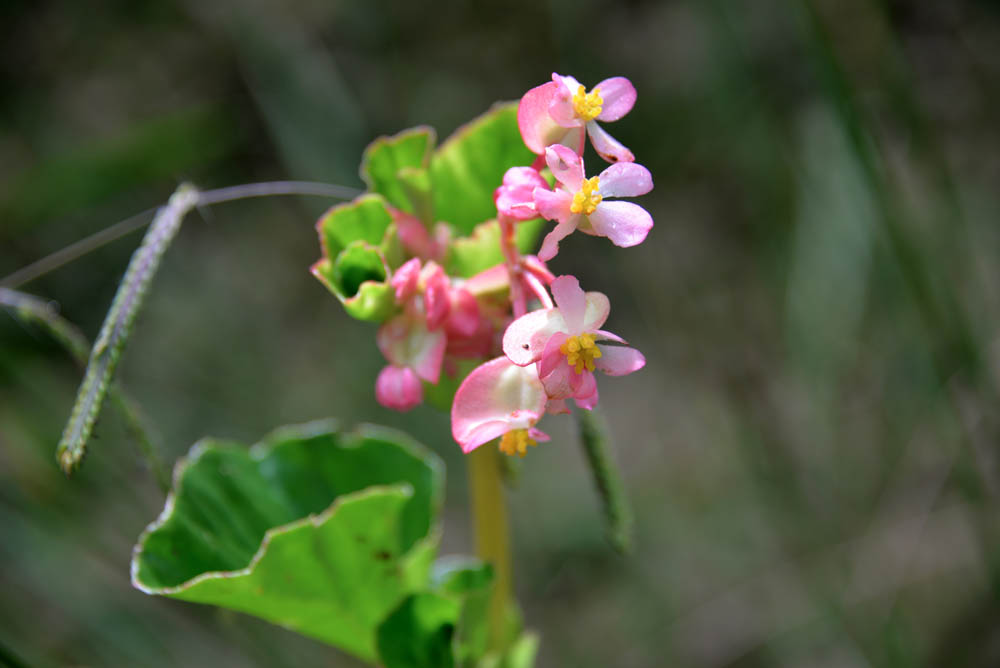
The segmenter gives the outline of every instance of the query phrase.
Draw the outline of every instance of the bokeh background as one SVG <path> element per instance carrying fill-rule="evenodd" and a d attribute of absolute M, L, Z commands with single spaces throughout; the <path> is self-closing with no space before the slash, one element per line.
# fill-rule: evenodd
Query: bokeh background
<path fill-rule="evenodd" d="M 0 6 L 0 277 L 165 199 L 183 179 L 205 188 L 294 177 L 357 187 L 360 152 L 372 137 L 427 123 L 443 137 L 497 100 L 515 99 L 556 71 L 592 84 L 608 76 L 628 75 L 640 93 L 634 112 L 609 128 L 653 172 L 656 190 L 641 200 L 657 223 L 644 246 L 625 251 L 589 237 L 568 239 L 552 266 L 611 296 L 610 326 L 646 353 L 649 366 L 631 377 L 601 380 L 602 401 L 636 515 L 635 555 L 621 558 L 605 542 L 600 511 L 571 419 L 548 419 L 553 442 L 530 453 L 511 498 L 517 591 L 529 626 L 543 635 L 539 666 L 880 667 L 1000 665 L 1000 391 L 1000 227 L 1000 6 L 969 0 L 537 1 L 404 3 L 303 0 L 94 2 L 5 0 Z M 203 434 L 252 442 L 277 425 L 330 416 L 402 427 L 436 450 L 449 465 L 445 552 L 470 552 L 464 466 L 444 415 L 425 407 L 401 416 L 376 405 L 371 387 L 382 363 L 369 325 L 351 320 L 306 269 L 319 255 L 312 221 L 330 202 L 313 198 L 273 198 L 220 205 L 190 216 L 165 259 L 120 368 L 121 382 L 136 399 L 164 458 L 173 461 Z M 0 313 L 0 664 L 32 666 L 355 666 L 336 651 L 249 617 L 141 594 L 128 585 L 128 564 L 134 539 L 162 507 L 163 496 L 114 409 L 106 410 L 82 470 L 70 480 L 57 471 L 53 453 L 82 374 L 42 330 Z M 136 232 L 19 287 L 58 303 L 63 314 L 93 338 L 139 236 Z"/>

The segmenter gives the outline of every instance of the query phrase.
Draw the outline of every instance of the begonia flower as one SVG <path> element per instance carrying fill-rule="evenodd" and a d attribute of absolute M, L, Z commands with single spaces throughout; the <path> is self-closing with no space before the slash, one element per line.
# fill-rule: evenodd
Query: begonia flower
<path fill-rule="evenodd" d="M 621 377 L 645 366 L 645 358 L 639 351 L 629 347 L 601 345 L 601 341 L 625 342 L 619 336 L 600 329 L 608 317 L 610 305 L 606 296 L 598 292 L 583 292 L 574 276 L 559 276 L 550 285 L 556 307 L 532 311 L 512 322 L 503 336 L 503 352 L 513 364 L 524 367 L 533 365 L 549 399 L 558 401 L 573 398 L 583 408 L 591 409 L 597 403 L 597 387 L 593 372 L 598 369 L 609 375 Z"/>
<path fill-rule="evenodd" d="M 382 370 L 376 382 L 376 399 L 384 406 L 403 412 L 422 402 L 422 380 L 434 384 L 438 382 L 445 357 L 481 357 L 494 347 L 495 326 L 483 316 L 476 298 L 462 285 L 453 283 L 441 267 L 434 262 L 421 263 L 418 258 L 412 258 L 397 269 L 389 281 L 401 312 L 383 324 L 377 332 L 376 343 L 389 364 Z"/>
<path fill-rule="evenodd" d="M 448 337 L 443 329 L 429 330 L 423 318 L 404 312 L 385 322 L 379 329 L 376 335 L 376 342 L 383 355 L 391 365 L 412 369 L 416 376 L 431 383 L 437 383 L 440 375 L 441 366 Z"/>
<path fill-rule="evenodd" d="M 533 195 L 538 213 L 544 218 L 557 221 L 556 227 L 545 236 L 538 257 L 546 262 L 558 253 L 558 242 L 577 229 L 586 234 L 607 237 L 618 247 L 631 247 L 643 242 L 654 224 L 650 214 L 638 204 L 620 201 L 605 201 L 605 197 L 633 197 L 648 193 L 653 187 L 651 175 L 645 167 L 634 163 L 622 163 L 611 165 L 597 176 L 586 180 L 582 158 L 565 146 L 557 144 L 545 148 L 546 163 L 558 182 L 558 186 L 554 191 L 539 187 L 534 189 Z"/>
<path fill-rule="evenodd" d="M 535 207 L 533 194 L 535 188 L 540 187 L 548 190 L 548 184 L 538 171 L 531 167 L 512 167 L 505 172 L 501 185 L 494 191 L 494 199 L 499 214 L 518 221 L 529 220 L 539 215 Z"/>
<path fill-rule="evenodd" d="M 379 374 L 376 380 L 375 392 L 377 401 L 384 406 L 398 411 L 405 412 L 420 404 L 423 399 L 423 388 L 420 380 L 411 368 L 392 365 L 387 365 Z"/>
<path fill-rule="evenodd" d="M 518 109 L 518 122 L 523 141 L 532 152 L 541 156 L 549 145 L 558 143 L 567 146 L 578 154 L 582 153 L 584 134 L 589 135 L 592 144 L 599 155 L 609 162 L 633 162 L 633 153 L 612 137 L 598 124 L 598 120 L 606 122 L 618 120 L 630 111 L 636 101 L 636 91 L 630 81 L 623 77 L 613 77 L 600 82 L 589 92 L 574 78 L 553 73 L 552 81 L 529 90 L 521 99 Z"/>
<path fill-rule="evenodd" d="M 547 397 L 534 366 L 518 366 L 505 357 L 499 357 L 479 366 L 468 375 L 455 394 L 451 414 L 453 436 L 466 454 L 493 439 L 501 438 L 500 448 L 504 453 L 524 455 L 528 447 L 550 438 L 534 426 L 545 412 Z"/>

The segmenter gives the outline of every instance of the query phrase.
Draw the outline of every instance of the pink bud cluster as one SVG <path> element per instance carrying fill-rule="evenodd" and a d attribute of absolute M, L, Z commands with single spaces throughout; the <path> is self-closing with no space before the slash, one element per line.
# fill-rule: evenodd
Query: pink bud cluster
<path fill-rule="evenodd" d="M 600 292 L 584 292 L 575 276 L 553 276 L 544 263 L 556 256 L 562 239 L 577 230 L 589 235 L 606 237 L 621 248 L 641 244 L 654 224 L 651 217 L 641 206 L 617 198 L 646 195 L 653 187 L 650 171 L 634 162 L 634 154 L 607 133 L 597 122 L 617 121 L 630 111 L 637 97 L 633 85 L 622 76 L 604 80 L 588 92 L 575 78 L 553 74 L 552 80 L 527 92 L 519 103 L 517 119 L 524 144 L 538 157 L 532 165 L 509 168 L 494 194 L 504 262 L 466 280 L 448 276 L 440 264 L 450 243 L 445 229 L 435 231 L 433 238 L 420 223 L 402 214 L 396 220 L 404 246 L 412 257 L 389 278 L 399 312 L 380 327 L 376 341 L 388 363 L 376 380 L 376 397 L 384 406 L 405 411 L 422 402 L 424 383 L 438 384 L 442 370 L 455 375 L 459 359 L 491 359 L 472 370 L 455 393 L 451 411 L 453 436 L 466 453 L 498 437 L 503 453 L 524 455 L 527 447 L 549 438 L 535 426 L 545 413 L 569 413 L 568 401 L 588 411 L 599 402 L 595 371 L 618 377 L 644 367 L 645 357 L 618 336 L 602 328 L 611 310 L 608 298 Z M 540 217 L 557 223 L 543 240 L 538 256 L 522 256 L 515 243 L 517 224 Z M 613 164 L 588 179 L 582 158 L 587 136 L 599 156 Z"/>

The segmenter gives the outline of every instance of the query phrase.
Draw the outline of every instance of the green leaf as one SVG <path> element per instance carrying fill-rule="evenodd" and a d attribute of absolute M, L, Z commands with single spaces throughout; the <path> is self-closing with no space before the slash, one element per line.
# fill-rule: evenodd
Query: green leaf
<path fill-rule="evenodd" d="M 383 198 L 379 195 L 369 193 L 358 197 L 350 202 L 336 205 L 328 210 L 318 221 L 317 225 L 324 256 L 333 259 L 350 244 L 357 241 L 363 241 L 373 246 L 381 244 L 388 228 L 392 222 L 392 217 Z"/>
<path fill-rule="evenodd" d="M 474 558 L 458 556 L 442 557 L 434 564 L 432 578 L 435 590 L 442 593 L 462 595 L 488 587 L 493 580 L 493 570 L 491 565 Z"/>
<path fill-rule="evenodd" d="M 503 175 L 509 167 L 531 165 L 536 156 L 523 144 L 516 119 L 517 103 L 505 103 L 494 107 L 489 111 L 458 130 L 432 155 L 430 167 L 436 220 L 450 223 L 459 235 L 468 235 L 476 225 L 497 215 L 492 193 L 501 184 Z"/>
<path fill-rule="evenodd" d="M 404 170 L 411 173 L 415 170 L 421 171 L 427 169 L 429 156 L 436 140 L 434 129 L 426 126 L 421 126 L 403 131 L 390 137 L 379 137 L 365 149 L 360 170 L 361 177 L 371 190 L 382 195 L 393 206 L 408 213 L 419 215 L 419 211 L 414 200 L 411 186 L 407 181 L 413 177 L 400 177 Z M 424 189 L 425 194 L 429 189 L 429 181 Z"/>
<path fill-rule="evenodd" d="M 467 278 L 505 261 L 500 246 L 500 226 L 496 220 L 490 220 L 474 227 L 470 235 L 456 239 L 452 243 L 445 263 L 447 272 L 451 275 Z M 524 254 L 534 252 L 538 235 L 545 225 L 545 221 L 539 218 L 518 223 L 515 231 L 517 248 Z"/>
<path fill-rule="evenodd" d="M 141 535 L 132 560 L 132 583 L 142 591 L 197 602 L 214 604 L 251 614 L 331 644 L 371 662 L 376 658 L 376 630 L 380 623 L 412 593 L 425 589 L 439 534 L 436 519 L 441 504 L 442 467 L 437 457 L 398 432 L 368 426 L 344 435 L 331 422 L 324 422 L 280 430 L 249 450 L 240 445 L 204 440 L 176 467 L 174 488 L 160 517 Z"/>
<path fill-rule="evenodd" d="M 377 642 L 379 657 L 386 668 L 452 668 L 455 664 L 452 645 L 455 626 L 461 607 L 460 602 L 452 598 L 426 592 L 410 596 L 384 621 L 377 631 Z"/>
<path fill-rule="evenodd" d="M 311 268 L 312 273 L 340 300 L 348 314 L 360 320 L 382 322 L 395 311 L 395 299 L 393 287 L 387 282 L 388 270 L 382 253 L 364 241 L 359 240 L 352 243 L 335 257 L 334 262 L 324 257 Z"/>
<path fill-rule="evenodd" d="M 432 185 L 429 169 L 425 168 L 404 168 L 397 173 L 402 187 L 413 206 L 414 213 L 426 226 L 431 227 L 435 221 L 433 208 Z"/>
<path fill-rule="evenodd" d="M 489 641 L 489 607 L 494 574 L 491 566 L 476 559 L 465 557 L 444 557 L 434 564 L 432 576 L 435 592 L 461 597 L 463 603 L 460 615 L 456 623 L 455 646 L 457 658 L 462 662 L 480 658 L 487 652 Z"/>

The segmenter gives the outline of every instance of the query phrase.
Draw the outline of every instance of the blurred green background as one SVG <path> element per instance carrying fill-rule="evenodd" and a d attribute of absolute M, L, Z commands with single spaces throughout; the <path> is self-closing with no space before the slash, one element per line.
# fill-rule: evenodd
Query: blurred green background
<path fill-rule="evenodd" d="M 599 507 L 571 419 L 547 419 L 553 442 L 530 452 L 511 498 L 517 591 L 529 626 L 543 635 L 539 666 L 874 666 L 1000 666 L 1000 391 L 1000 265 L 1000 7 L 994 2 L 811 0 L 620 2 L 393 3 L 274 0 L 139 3 L 5 0 L 0 6 L 0 277 L 132 214 L 162 203 L 182 179 L 207 188 L 268 179 L 300 178 L 356 186 L 360 153 L 371 138 L 417 124 L 432 124 L 442 138 L 497 100 L 515 99 L 557 70 L 591 85 L 608 76 L 627 75 L 640 91 L 634 112 L 608 128 L 652 171 L 657 189 L 642 200 L 657 222 L 646 244 L 627 251 L 579 234 L 567 240 L 552 267 L 610 295 L 610 327 L 646 353 L 648 366 L 633 377 L 601 380 L 602 398 L 637 519 L 635 556 L 617 556 L 604 541 Z M 306 269 L 320 255 L 312 222 L 330 202 L 314 198 L 274 198 L 221 205 L 189 217 L 159 272 L 120 368 L 121 383 L 135 396 L 164 456 L 172 461 L 204 434 L 252 442 L 277 425 L 335 415 L 348 424 L 370 420 L 408 430 L 443 456 L 449 471 L 444 553 L 470 552 L 464 465 L 445 416 L 425 407 L 400 416 L 376 405 L 372 385 L 382 363 L 371 326 L 350 319 Z M 141 594 L 128 585 L 128 564 L 134 539 L 162 508 L 163 496 L 113 408 L 106 410 L 81 472 L 68 480 L 55 468 L 54 451 L 82 374 L 47 334 L 0 312 L 0 664 L 38 666 L 357 666 L 338 652 L 252 618 Z M 58 302 L 62 313 L 93 338 L 140 234 L 135 233 L 19 288 Z"/>

